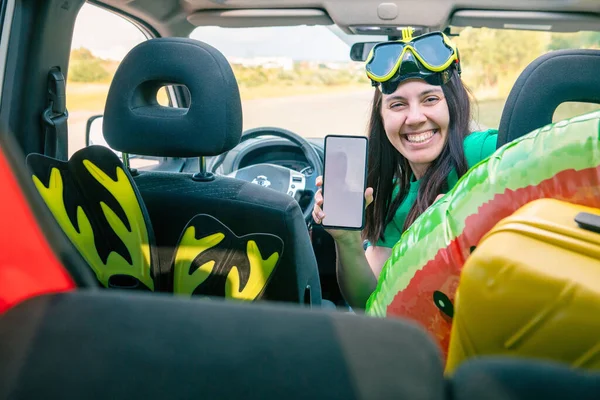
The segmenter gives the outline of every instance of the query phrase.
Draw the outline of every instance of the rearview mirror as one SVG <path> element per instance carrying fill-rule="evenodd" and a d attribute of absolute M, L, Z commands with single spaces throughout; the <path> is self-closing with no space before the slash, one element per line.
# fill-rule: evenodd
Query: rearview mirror
<path fill-rule="evenodd" d="M 366 60 L 371 50 L 378 42 L 359 42 L 353 44 L 350 51 L 350 58 L 354 61 L 360 61 L 362 62 Z"/>

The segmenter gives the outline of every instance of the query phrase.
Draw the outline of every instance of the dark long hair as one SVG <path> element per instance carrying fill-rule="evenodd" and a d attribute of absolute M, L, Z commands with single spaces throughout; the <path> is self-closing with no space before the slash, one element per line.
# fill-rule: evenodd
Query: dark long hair
<path fill-rule="evenodd" d="M 382 97 L 380 90 L 375 88 L 369 124 L 369 144 L 367 186 L 374 188 L 374 202 L 366 209 L 365 224 L 362 237 L 375 244 L 378 239 L 385 240 L 384 233 L 386 225 L 392 221 L 399 206 L 408 194 L 412 173 L 408 160 L 401 155 L 389 141 L 385 132 L 381 115 Z M 442 88 L 449 111 L 449 123 L 447 140 L 439 156 L 431 164 L 421 179 L 417 199 L 408 214 L 403 227 L 398 227 L 403 233 L 433 202 L 437 195 L 444 193 L 448 190 L 447 178 L 454 167 L 459 178 L 468 170 L 463 145 L 464 138 L 470 133 L 469 126 L 471 115 L 471 109 L 469 93 L 456 71 L 451 70 L 452 77 Z M 397 178 L 400 189 L 398 196 L 392 199 L 395 178 Z"/>

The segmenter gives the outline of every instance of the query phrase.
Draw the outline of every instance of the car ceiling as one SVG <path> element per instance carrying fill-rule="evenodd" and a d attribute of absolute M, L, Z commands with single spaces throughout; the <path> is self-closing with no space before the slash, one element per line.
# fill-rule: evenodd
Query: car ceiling
<path fill-rule="evenodd" d="M 391 2 L 367 0 L 159 0 L 106 0 L 92 2 L 119 10 L 154 27 L 161 36 L 187 36 L 196 26 L 207 25 L 237 27 L 291 25 L 328 25 L 334 23 L 348 34 L 364 33 L 393 35 L 397 27 L 411 25 L 430 30 L 441 30 L 449 26 L 464 26 L 525 29 L 530 28 L 559 31 L 600 30 L 600 7 L 597 0 L 407 0 Z M 367 32 L 363 31 L 364 27 L 372 28 Z M 383 29 L 378 31 L 372 27 Z"/>

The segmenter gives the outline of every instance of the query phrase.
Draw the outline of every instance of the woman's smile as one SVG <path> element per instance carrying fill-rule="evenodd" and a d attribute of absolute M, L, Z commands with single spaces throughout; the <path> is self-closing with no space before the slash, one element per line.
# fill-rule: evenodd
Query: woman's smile
<path fill-rule="evenodd" d="M 421 148 L 427 147 L 427 145 L 436 139 L 436 134 L 440 131 L 437 129 L 427 130 L 418 132 L 404 133 L 400 135 L 402 139 L 408 146 L 416 149 Z"/>

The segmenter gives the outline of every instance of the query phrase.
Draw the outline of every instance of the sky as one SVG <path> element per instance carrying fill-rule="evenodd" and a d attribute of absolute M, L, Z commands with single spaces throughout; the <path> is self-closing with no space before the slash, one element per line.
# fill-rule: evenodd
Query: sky
<path fill-rule="evenodd" d="M 200 27 L 194 30 L 190 36 L 195 39 L 203 41 L 217 48 L 227 57 L 290 57 L 297 60 L 349 61 L 350 46 L 324 26 L 298 26 L 296 27 L 241 28 Z M 86 3 L 82 8 L 77 19 L 71 48 L 85 47 L 98 57 L 117 60 L 121 60 L 130 49 L 145 39 L 142 33 L 129 22 L 107 11 Z M 366 39 L 377 40 L 376 36 Z M 354 38 L 358 42 L 364 38 Z"/>

